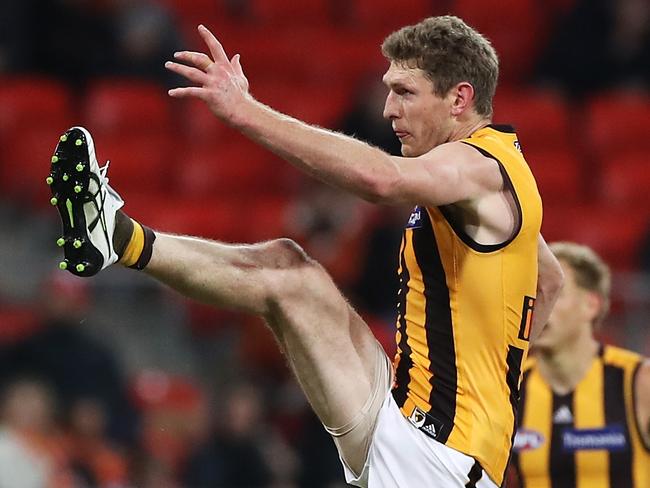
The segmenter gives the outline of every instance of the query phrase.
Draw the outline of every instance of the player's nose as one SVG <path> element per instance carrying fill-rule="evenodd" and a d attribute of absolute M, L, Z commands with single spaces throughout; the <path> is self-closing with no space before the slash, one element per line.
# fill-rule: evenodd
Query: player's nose
<path fill-rule="evenodd" d="M 399 117 L 399 107 L 395 99 L 395 95 L 392 91 L 387 94 L 383 112 L 383 117 L 386 119 L 391 120 Z"/>

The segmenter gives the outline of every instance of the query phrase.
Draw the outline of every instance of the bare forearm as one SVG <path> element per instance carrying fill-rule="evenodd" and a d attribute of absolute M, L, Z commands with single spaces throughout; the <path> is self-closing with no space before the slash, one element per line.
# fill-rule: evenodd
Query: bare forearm
<path fill-rule="evenodd" d="M 535 304 L 535 312 L 533 316 L 533 319 L 531 335 L 531 341 L 534 342 L 548 322 L 549 318 L 557 297 L 557 293 L 549 292 L 542 287 L 538 286 Z"/>
<path fill-rule="evenodd" d="M 254 141 L 262 145 L 303 171 L 325 182 L 346 190 L 368 200 L 375 201 L 381 198 L 399 173 L 399 168 L 393 159 L 386 153 L 365 143 L 339 133 L 308 125 L 293 118 L 279 113 L 257 101 L 251 99 L 241 107 L 234 126 Z"/>
<path fill-rule="evenodd" d="M 531 337 L 531 341 L 534 341 L 539 335 L 548 321 L 553 308 L 562 288 L 564 281 L 564 274 L 560 264 L 548 247 L 542 236 L 538 235 L 538 273 L 537 292 Z"/>

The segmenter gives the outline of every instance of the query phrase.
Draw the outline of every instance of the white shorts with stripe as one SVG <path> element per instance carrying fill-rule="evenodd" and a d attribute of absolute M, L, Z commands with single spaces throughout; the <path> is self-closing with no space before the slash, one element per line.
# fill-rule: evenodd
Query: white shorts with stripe
<path fill-rule="evenodd" d="M 360 477 L 356 477 L 343 462 L 347 482 L 363 488 L 423 488 L 427 487 L 462 488 L 497 488 L 477 462 L 471 457 L 448 447 L 425 434 L 404 417 L 389 392 L 380 410 L 366 463 Z"/>

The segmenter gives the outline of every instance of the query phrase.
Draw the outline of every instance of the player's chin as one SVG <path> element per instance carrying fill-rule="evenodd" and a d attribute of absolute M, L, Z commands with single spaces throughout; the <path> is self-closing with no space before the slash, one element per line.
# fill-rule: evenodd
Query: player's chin
<path fill-rule="evenodd" d="M 406 143 L 402 143 L 401 148 L 401 150 L 402 156 L 407 157 L 416 157 L 421 155 L 422 153 L 419 152 L 413 145 Z"/>
<path fill-rule="evenodd" d="M 547 350 L 545 351 L 552 350 L 555 346 L 555 342 L 557 342 L 553 339 L 553 335 L 546 327 L 535 340 L 534 345 L 535 349 L 540 350 Z"/>

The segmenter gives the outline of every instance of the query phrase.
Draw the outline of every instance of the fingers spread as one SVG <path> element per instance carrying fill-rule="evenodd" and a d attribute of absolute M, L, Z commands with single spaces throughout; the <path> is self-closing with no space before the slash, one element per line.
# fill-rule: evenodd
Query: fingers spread
<path fill-rule="evenodd" d="M 244 75 L 242 67 L 240 61 L 240 56 L 241 55 L 237 54 L 232 58 L 231 62 L 231 66 L 232 65 L 234 69 L 236 74 L 243 77 Z"/>
<path fill-rule="evenodd" d="M 182 51 L 174 53 L 175 58 L 193 66 L 201 70 L 205 71 L 211 66 L 212 62 L 209 56 L 203 53 L 194 52 L 188 51 Z"/>
<path fill-rule="evenodd" d="M 208 77 L 206 73 L 196 68 L 180 64 L 173 62 L 169 61 L 165 63 L 165 67 L 169 70 L 174 72 L 186 78 L 194 83 L 202 85 L 206 84 L 208 80 Z"/>
<path fill-rule="evenodd" d="M 181 88 L 175 88 L 168 91 L 169 95 L 176 98 L 197 98 L 202 100 L 206 100 L 207 96 L 206 91 L 202 88 L 196 87 L 185 87 Z"/>
<path fill-rule="evenodd" d="M 228 58 L 221 44 L 213 34 L 204 26 L 200 25 L 198 29 L 201 36 L 208 47 L 210 51 L 215 62 L 228 62 Z"/>

